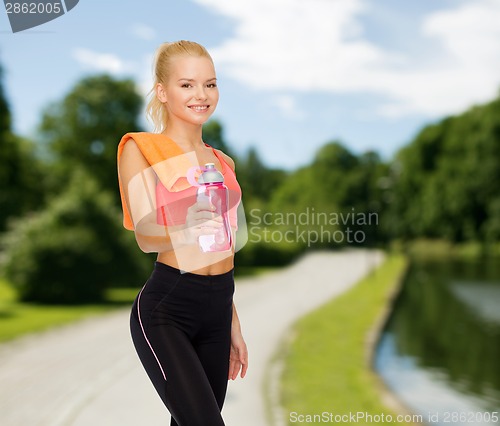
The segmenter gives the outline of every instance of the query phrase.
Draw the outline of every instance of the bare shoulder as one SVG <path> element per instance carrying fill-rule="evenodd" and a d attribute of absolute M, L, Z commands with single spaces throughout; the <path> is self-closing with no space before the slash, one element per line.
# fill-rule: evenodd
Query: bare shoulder
<path fill-rule="evenodd" d="M 226 163 L 230 166 L 233 171 L 235 171 L 235 164 L 233 159 L 229 156 L 220 150 L 218 149 L 215 150 L 223 157 L 223 158 Z"/>
<path fill-rule="evenodd" d="M 124 160 L 128 160 L 131 158 L 137 157 L 140 153 L 138 146 L 132 137 L 131 139 L 127 140 L 122 150 L 121 157 L 122 161 Z"/>
<path fill-rule="evenodd" d="M 124 166 L 129 166 L 133 165 L 138 166 L 142 165 L 147 164 L 147 162 L 144 156 L 140 150 L 137 144 L 133 139 L 129 139 L 125 144 L 121 153 L 120 160 L 120 164 Z"/>

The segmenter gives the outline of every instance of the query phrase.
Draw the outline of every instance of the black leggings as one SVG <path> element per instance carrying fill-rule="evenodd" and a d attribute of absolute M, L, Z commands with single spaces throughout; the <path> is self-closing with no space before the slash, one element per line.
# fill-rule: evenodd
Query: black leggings
<path fill-rule="evenodd" d="M 134 301 L 130 317 L 130 327 L 133 342 L 139 357 L 157 392 L 172 415 L 171 426 L 223 426 L 224 422 L 220 413 L 225 398 L 228 381 L 234 279 L 233 270 L 221 274 L 208 276 L 189 273 L 181 273 L 178 269 L 156 261 L 154 270 Z"/>

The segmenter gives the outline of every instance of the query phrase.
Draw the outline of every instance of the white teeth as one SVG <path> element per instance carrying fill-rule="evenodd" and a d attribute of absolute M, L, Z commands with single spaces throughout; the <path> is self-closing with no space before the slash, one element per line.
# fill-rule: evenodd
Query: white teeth
<path fill-rule="evenodd" d="M 198 111 L 206 110 L 209 107 L 207 106 L 191 106 L 190 108 L 195 110 Z"/>

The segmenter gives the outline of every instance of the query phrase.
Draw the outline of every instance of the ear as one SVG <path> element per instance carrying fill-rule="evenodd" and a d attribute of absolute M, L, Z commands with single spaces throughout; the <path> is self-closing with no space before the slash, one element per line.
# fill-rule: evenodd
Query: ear
<path fill-rule="evenodd" d="M 156 88 L 155 86 L 156 94 L 157 96 L 160 101 L 160 102 L 164 103 L 167 102 L 167 98 L 165 90 L 162 84 L 161 83 L 157 83 Z"/>

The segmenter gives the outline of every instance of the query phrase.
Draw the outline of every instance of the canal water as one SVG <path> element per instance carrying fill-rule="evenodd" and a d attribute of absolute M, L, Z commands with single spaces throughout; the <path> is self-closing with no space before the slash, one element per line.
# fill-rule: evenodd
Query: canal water
<path fill-rule="evenodd" d="M 386 384 L 414 413 L 421 414 L 425 423 L 436 426 L 447 425 L 500 425 L 500 330 L 500 259 L 485 260 L 414 260 L 411 266 L 388 323 L 381 336 L 375 355 L 375 368 Z"/>

